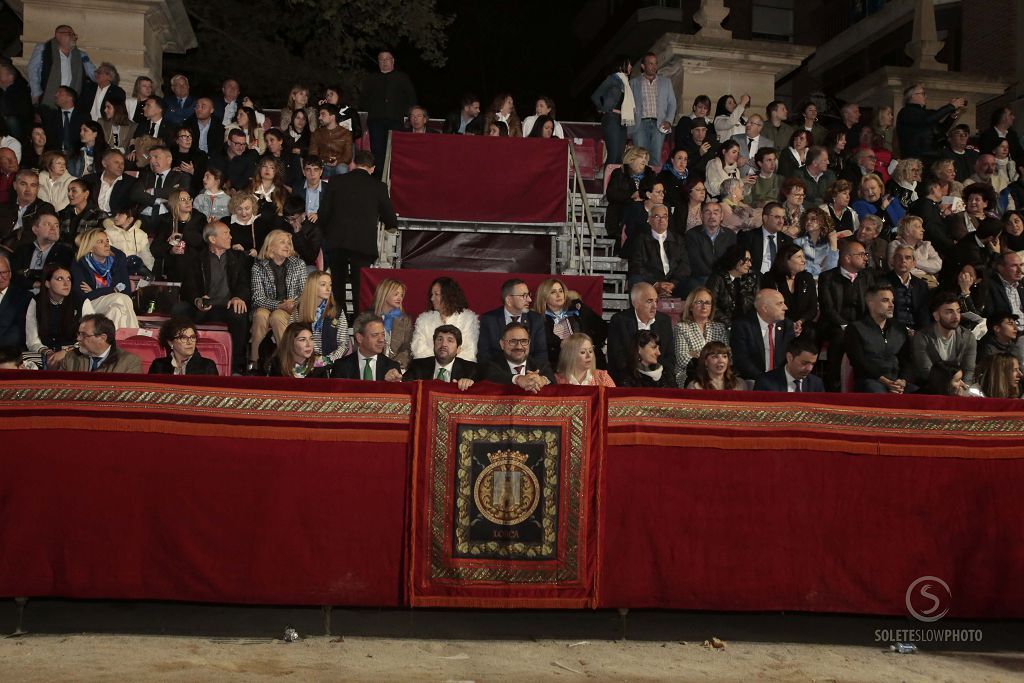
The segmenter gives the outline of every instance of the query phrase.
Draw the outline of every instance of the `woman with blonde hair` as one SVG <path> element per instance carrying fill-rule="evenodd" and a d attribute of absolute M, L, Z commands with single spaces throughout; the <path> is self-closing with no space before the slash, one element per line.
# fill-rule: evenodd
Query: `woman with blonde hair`
<path fill-rule="evenodd" d="M 919 216 L 905 215 L 898 224 L 897 238 L 889 243 L 887 251 L 887 262 L 891 263 L 893 255 L 898 247 L 908 247 L 913 249 L 916 263 L 915 267 L 911 270 L 911 274 L 926 281 L 930 289 L 938 288 L 937 276 L 942 267 L 942 260 L 930 241 L 926 240 L 923 220 Z"/>
<path fill-rule="evenodd" d="M 138 327 L 138 321 L 130 295 L 131 288 L 129 279 L 127 259 L 124 253 L 111 247 L 107 233 L 102 229 L 93 229 L 80 234 L 76 239 L 78 247 L 75 262 L 72 266 L 72 293 L 80 305 L 89 300 L 95 313 L 104 315 L 112 321 L 117 329 Z"/>
<path fill-rule="evenodd" d="M 657 174 L 648 165 L 650 158 L 649 152 L 642 147 L 632 146 L 627 149 L 623 158 L 623 166 L 612 171 L 606 187 L 606 197 L 608 204 L 606 211 L 606 231 L 608 236 L 618 241 L 621 236 L 623 221 L 627 206 L 632 202 L 644 202 L 640 192 L 640 185 L 649 178 L 652 183 Z"/>
<path fill-rule="evenodd" d="M 296 309 L 306 281 L 307 268 L 304 261 L 295 254 L 290 233 L 282 230 L 272 230 L 265 238 L 251 272 L 253 317 L 251 326 L 250 349 L 250 370 L 255 370 L 259 360 L 259 349 L 269 330 L 273 330 L 275 337 L 280 340 Z"/>
<path fill-rule="evenodd" d="M 248 192 L 236 192 L 229 201 L 230 222 L 229 227 L 231 235 L 232 249 L 246 252 L 252 259 L 257 257 L 257 246 L 262 244 L 272 226 L 258 211 L 259 202 L 256 196 Z"/>
<path fill-rule="evenodd" d="M 953 159 L 940 159 L 933 162 L 930 168 L 931 175 L 941 184 L 941 189 L 942 196 L 950 196 L 958 198 L 962 196 L 963 184 L 956 180 L 956 168 Z"/>
<path fill-rule="evenodd" d="M 571 290 L 558 278 L 547 278 L 538 285 L 536 298 L 534 302 L 534 310 L 544 318 L 548 347 L 548 359 L 552 367 L 557 367 L 562 341 L 576 333 L 586 333 L 591 339 L 594 347 L 596 366 L 603 369 L 606 367 L 606 359 L 601 349 L 607 337 L 607 323 L 591 309 L 584 304 L 579 294 Z"/>
<path fill-rule="evenodd" d="M 695 359 L 699 357 L 701 351 L 709 342 L 716 341 L 728 343 L 729 333 L 724 323 L 713 321 L 714 309 L 714 299 L 711 291 L 705 287 L 698 287 L 690 292 L 685 301 L 680 321 L 675 325 L 674 333 L 676 360 L 676 382 L 679 387 L 686 387 L 688 376 L 693 377 L 696 371 Z"/>
<path fill-rule="evenodd" d="M 909 208 L 912 203 L 918 199 L 919 195 L 918 189 L 922 180 L 923 164 L 921 160 L 914 158 L 907 158 L 899 161 L 893 170 L 892 175 L 886 187 L 888 193 L 900 202 L 905 210 Z"/>
<path fill-rule="evenodd" d="M 1018 359 L 1009 353 L 997 353 L 983 359 L 977 367 L 978 382 L 977 386 L 986 397 L 993 398 L 1012 398 L 1017 399 L 1021 397 L 1021 388 L 1022 372 Z"/>
<path fill-rule="evenodd" d="M 696 378 L 685 387 L 691 389 L 716 390 L 747 390 L 746 384 L 734 374 L 731 349 L 726 343 L 718 341 L 712 341 L 707 343 L 701 351 L 697 361 Z"/>
<path fill-rule="evenodd" d="M 862 176 L 859 185 L 859 199 L 850 205 L 862 221 L 865 216 L 872 215 L 878 216 L 882 221 L 881 237 L 887 240 L 892 240 L 895 236 L 896 226 L 905 214 L 905 210 L 901 203 L 885 192 L 885 187 L 881 177 L 873 172 Z"/>
<path fill-rule="evenodd" d="M 306 116 L 307 126 L 310 131 L 315 130 L 317 126 L 317 112 L 315 107 L 309 105 L 309 89 L 303 85 L 299 84 L 294 84 L 290 90 L 287 103 L 280 111 L 280 126 L 282 129 L 289 125 L 292 121 L 292 116 L 295 111 L 303 111 Z"/>
<path fill-rule="evenodd" d="M 39 184 L 38 197 L 41 201 L 50 203 L 58 213 L 69 204 L 68 189 L 71 181 L 77 179 L 67 171 L 67 159 L 63 152 L 57 151 L 51 151 L 43 154 L 40 159 L 40 165 L 42 169 L 39 174 Z"/>
<path fill-rule="evenodd" d="M 411 346 L 413 326 L 412 319 L 401 309 L 406 291 L 405 283 L 392 279 L 385 279 L 378 284 L 374 293 L 373 312 L 383 320 L 386 338 L 385 355 L 398 362 L 404 372 L 411 359 Z"/>
<path fill-rule="evenodd" d="M 309 325 L 313 333 L 313 341 L 316 352 L 332 362 L 346 355 L 350 346 L 349 329 L 345 314 L 336 304 L 332 290 L 332 279 L 330 274 L 317 270 L 308 275 L 300 300 L 296 317 L 298 321 Z"/>
<path fill-rule="evenodd" d="M 557 383 L 582 386 L 603 386 L 614 387 L 615 383 L 605 370 L 596 369 L 596 356 L 593 342 L 589 336 L 583 333 L 574 333 L 563 341 L 558 362 L 556 376 Z"/>

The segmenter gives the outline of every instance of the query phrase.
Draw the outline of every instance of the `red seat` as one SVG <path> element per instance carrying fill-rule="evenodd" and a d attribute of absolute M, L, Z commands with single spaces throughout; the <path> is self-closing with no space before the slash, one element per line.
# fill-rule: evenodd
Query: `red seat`
<path fill-rule="evenodd" d="M 587 180 L 593 180 L 596 176 L 596 170 L 598 161 L 596 140 L 591 139 L 583 139 L 580 143 L 573 145 L 574 152 L 579 169 L 581 178 Z"/>
<path fill-rule="evenodd" d="M 142 373 L 148 373 L 151 363 L 157 358 L 163 357 L 165 353 L 158 343 L 157 330 L 141 328 L 123 328 L 116 331 L 117 346 L 123 350 L 139 356 L 142 364 Z"/>
<path fill-rule="evenodd" d="M 199 339 L 197 343 L 197 349 L 201 355 L 214 361 L 221 376 L 231 376 L 231 337 L 224 324 L 215 323 L 222 326 L 226 329 L 215 330 L 211 329 L 204 329 L 200 326 Z"/>
<path fill-rule="evenodd" d="M 166 356 L 158 341 L 158 330 L 146 328 L 123 328 L 116 331 L 117 346 L 140 357 L 143 373 L 148 373 L 153 360 Z M 220 376 L 231 376 L 231 338 L 229 333 L 222 329 L 206 329 L 202 326 L 197 326 L 201 331 L 197 345 L 197 349 L 201 355 L 216 362 Z M 209 327 L 215 326 L 226 327 L 221 323 L 210 323 Z"/>

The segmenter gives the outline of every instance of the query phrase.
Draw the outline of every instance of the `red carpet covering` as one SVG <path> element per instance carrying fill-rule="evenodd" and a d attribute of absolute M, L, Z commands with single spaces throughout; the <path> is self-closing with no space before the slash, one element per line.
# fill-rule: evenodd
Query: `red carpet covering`
<path fill-rule="evenodd" d="M 594 584 L 597 562 L 596 509 L 601 417 L 597 392 L 586 389 L 562 389 L 558 396 L 525 396 L 511 388 L 481 396 L 438 390 L 440 383 L 429 383 L 420 399 L 419 431 L 414 459 L 414 474 L 411 605 L 433 607 L 531 607 L 564 608 L 595 606 Z"/>
<path fill-rule="evenodd" d="M 951 617 L 1024 617 L 1024 506 L 1019 492 L 1024 476 L 1024 404 L 1018 401 L 836 395 L 792 395 L 555 387 L 528 398 L 508 388 L 480 383 L 462 395 L 440 384 L 405 385 L 233 378 L 151 378 L 0 372 L 0 596 L 186 600 L 240 603 L 510 607 L 648 607 L 723 610 L 785 610 L 907 615 L 906 590 L 918 577 L 934 576 L 949 584 Z"/>
<path fill-rule="evenodd" d="M 474 136 L 417 135 L 410 133 L 393 133 L 391 147 L 392 202 L 397 213 L 402 218 L 417 219 L 509 223 L 560 224 L 566 221 L 567 201 L 568 144 L 565 140 L 531 138 L 521 139 Z"/>

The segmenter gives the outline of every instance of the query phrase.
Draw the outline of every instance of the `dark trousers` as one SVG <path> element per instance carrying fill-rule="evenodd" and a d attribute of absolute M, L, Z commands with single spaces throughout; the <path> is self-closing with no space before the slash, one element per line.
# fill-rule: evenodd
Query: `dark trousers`
<path fill-rule="evenodd" d="M 330 253 L 332 288 L 336 303 L 344 310 L 348 299 L 346 293 L 346 283 L 351 281 L 352 289 L 351 306 L 353 317 L 360 312 L 358 305 L 360 281 L 360 268 L 371 266 L 375 262 L 375 258 L 345 249 L 332 249 Z"/>
<path fill-rule="evenodd" d="M 601 124 L 606 147 L 607 158 L 605 164 L 621 164 L 627 136 L 626 128 L 621 123 L 621 115 L 610 112 L 603 114 Z"/>
<path fill-rule="evenodd" d="M 821 341 L 828 344 L 828 355 L 825 366 L 824 384 L 827 392 L 840 392 L 842 383 L 842 360 L 845 354 L 844 343 L 844 332 L 842 328 L 836 328 L 828 331 L 822 330 L 822 337 Z"/>
<path fill-rule="evenodd" d="M 231 361 L 233 373 L 242 373 L 245 369 L 248 354 L 249 318 L 248 313 L 237 314 L 225 305 L 214 306 L 208 311 L 200 311 L 188 302 L 181 302 L 174 308 L 174 314 L 184 316 L 199 324 L 215 322 L 226 323 L 231 339 Z"/>
<path fill-rule="evenodd" d="M 388 120 L 376 119 L 368 122 L 368 129 L 371 151 L 374 157 L 376 168 L 374 175 L 379 178 L 383 173 L 388 145 L 388 135 L 390 131 L 403 129 L 403 122 L 400 120 Z"/>

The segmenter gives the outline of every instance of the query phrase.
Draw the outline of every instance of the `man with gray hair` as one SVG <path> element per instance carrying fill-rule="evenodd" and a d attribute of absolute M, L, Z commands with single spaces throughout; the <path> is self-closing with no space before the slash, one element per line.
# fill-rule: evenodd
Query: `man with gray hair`
<path fill-rule="evenodd" d="M 255 371 L 255 364 L 246 367 L 247 345 L 249 329 L 248 307 L 251 296 L 251 272 L 247 255 L 243 251 L 231 249 L 231 235 L 229 227 L 221 221 L 208 223 L 202 233 L 204 243 L 208 248 L 197 255 L 184 276 L 181 290 L 182 302 L 176 307 L 175 314 L 189 317 L 198 323 L 209 322 L 225 322 L 228 326 L 232 341 L 232 367 L 235 374 Z"/>
<path fill-rule="evenodd" d="M 102 120 L 103 107 L 107 101 L 124 103 L 127 95 L 119 85 L 120 77 L 116 68 L 111 62 L 103 62 L 95 71 L 95 85 L 90 85 L 82 91 L 82 103 L 88 111 L 91 119 L 98 122 Z"/>
<path fill-rule="evenodd" d="M 134 354 L 117 348 L 114 322 L 100 314 L 90 314 L 82 317 L 79 324 L 77 337 L 78 348 L 71 350 L 65 355 L 57 369 L 66 371 L 141 374 L 142 370 L 140 358 Z"/>
<path fill-rule="evenodd" d="M 49 107 L 55 107 L 54 98 L 58 87 L 65 86 L 80 92 L 88 80 L 95 80 L 95 68 L 87 53 L 77 47 L 78 36 L 72 27 L 63 24 L 56 27 L 54 37 L 50 40 L 36 45 L 29 60 L 27 68 L 29 84 L 33 103 Z"/>
<path fill-rule="evenodd" d="M 632 238 L 635 242 L 630 250 L 631 256 L 629 261 L 628 282 L 630 286 L 643 282 L 653 285 L 660 296 L 672 296 L 676 291 L 682 292 L 685 282 L 690 276 L 690 267 L 683 238 L 677 234 L 669 231 L 669 214 L 668 207 L 662 204 L 654 204 L 650 210 L 648 218 L 650 229 Z"/>
<path fill-rule="evenodd" d="M 402 376 L 399 363 L 385 355 L 386 337 L 384 323 L 381 317 L 370 312 L 364 312 L 357 316 L 353 323 L 354 336 L 356 344 L 356 351 L 344 357 L 332 366 L 331 374 L 333 378 L 374 381 L 401 382 Z"/>
<path fill-rule="evenodd" d="M 876 154 L 874 150 L 869 148 L 858 148 L 853 158 L 854 163 L 847 163 L 844 167 L 839 177 L 850 182 L 853 187 L 857 188 L 863 176 L 875 172 Z"/>
<path fill-rule="evenodd" d="M 621 385 L 627 373 L 628 362 L 627 357 L 632 351 L 632 341 L 638 330 L 650 330 L 658 335 L 661 354 L 660 361 L 668 377 L 675 378 L 676 369 L 675 346 L 673 339 L 673 328 L 671 320 L 666 314 L 657 311 L 658 293 L 654 286 L 645 282 L 641 282 L 634 285 L 631 290 L 631 307 L 614 314 L 609 322 L 608 333 L 608 371 L 617 385 Z"/>
<path fill-rule="evenodd" d="M 896 135 L 903 158 L 933 159 L 939 152 L 934 143 L 934 129 L 940 123 L 948 120 L 953 121 L 966 107 L 966 100 L 962 97 L 952 98 L 949 103 L 936 110 L 926 109 L 927 95 L 925 87 L 918 83 L 911 86 L 904 91 L 904 106 L 898 114 L 896 125 Z"/>

